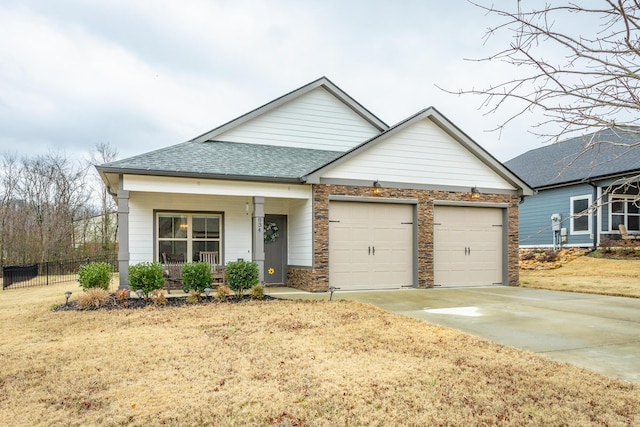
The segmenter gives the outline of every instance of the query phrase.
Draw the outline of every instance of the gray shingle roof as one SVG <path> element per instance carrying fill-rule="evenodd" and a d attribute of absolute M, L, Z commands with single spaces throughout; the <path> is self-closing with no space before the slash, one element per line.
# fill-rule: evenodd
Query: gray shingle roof
<path fill-rule="evenodd" d="M 194 142 L 190 141 L 129 158 L 101 165 L 98 169 L 110 172 L 150 173 L 166 175 L 185 176 L 201 175 L 205 176 L 278 181 L 283 180 L 299 180 L 307 174 L 343 154 L 343 152 L 237 143 L 218 141 Z"/>
<path fill-rule="evenodd" d="M 594 133 L 553 144 L 529 151 L 506 162 L 507 167 L 534 188 L 538 188 L 566 184 L 628 173 L 640 172 L 640 129 L 613 129 L 609 128 Z"/>

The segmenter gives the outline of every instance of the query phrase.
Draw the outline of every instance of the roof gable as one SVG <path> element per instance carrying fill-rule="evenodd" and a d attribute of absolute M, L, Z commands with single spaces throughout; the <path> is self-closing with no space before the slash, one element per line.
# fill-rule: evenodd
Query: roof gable
<path fill-rule="evenodd" d="M 223 141 L 265 145 L 345 151 L 355 146 L 388 128 L 388 126 L 327 79 L 324 77 L 289 93 L 242 116 L 192 140 L 196 142 L 213 141 Z"/>
<path fill-rule="evenodd" d="M 520 191 L 524 194 L 532 194 L 531 189 L 522 181 L 454 125 L 434 108 L 427 108 L 350 151 L 310 174 L 307 178 L 307 182 L 320 182 L 324 179 L 375 180 L 384 180 L 388 182 L 464 188 L 475 186 L 486 189 L 496 189 L 510 191 Z"/>
<path fill-rule="evenodd" d="M 325 78 L 321 78 L 209 132 L 190 141 L 96 167 L 102 176 L 126 174 L 244 180 L 250 181 L 315 183 L 339 180 L 358 183 L 381 178 L 391 185 L 398 184 L 398 188 L 431 188 L 460 190 L 474 186 L 487 191 L 494 190 L 527 195 L 533 190 L 432 107 L 423 110 L 390 128 Z M 304 109 L 321 113 L 317 122 L 322 132 L 310 125 L 313 114 L 299 114 Z"/>
<path fill-rule="evenodd" d="M 573 138 L 526 152 L 506 162 L 506 166 L 520 176 L 534 188 L 538 188 L 562 185 L 623 175 L 640 171 L 640 150 L 636 149 L 640 141 L 640 134 L 637 129 L 608 128 L 586 135 Z"/>

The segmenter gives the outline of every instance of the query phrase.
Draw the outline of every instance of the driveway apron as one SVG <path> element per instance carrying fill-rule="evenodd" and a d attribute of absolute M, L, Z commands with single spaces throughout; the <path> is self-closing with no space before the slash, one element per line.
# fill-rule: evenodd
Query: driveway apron
<path fill-rule="evenodd" d="M 552 291 L 511 287 L 495 286 L 491 287 L 412 289 L 381 291 L 367 291 L 335 292 L 332 300 L 345 299 L 372 304 L 389 311 L 455 329 L 502 344 L 534 352 L 554 360 L 568 363 L 626 381 L 640 383 L 640 299 Z M 289 289 L 277 289 L 270 292 L 273 296 L 295 299 L 329 299 L 329 293 L 306 293 Z"/>

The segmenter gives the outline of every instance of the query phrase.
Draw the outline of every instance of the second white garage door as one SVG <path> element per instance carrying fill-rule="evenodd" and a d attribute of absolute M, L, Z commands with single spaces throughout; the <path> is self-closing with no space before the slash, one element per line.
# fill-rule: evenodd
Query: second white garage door
<path fill-rule="evenodd" d="M 503 209 L 497 208 L 445 206 L 434 206 L 434 285 L 439 286 L 465 286 L 499 284 L 503 284 Z"/>
<path fill-rule="evenodd" d="M 344 290 L 396 288 L 413 285 L 413 206 L 400 204 L 341 202 L 330 202 L 329 213 L 329 283 Z"/>

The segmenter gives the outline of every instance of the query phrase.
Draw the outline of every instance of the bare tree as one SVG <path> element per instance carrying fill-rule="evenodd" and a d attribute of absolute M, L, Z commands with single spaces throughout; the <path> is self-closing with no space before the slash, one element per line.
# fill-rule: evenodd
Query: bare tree
<path fill-rule="evenodd" d="M 640 2 L 636 0 L 607 0 L 575 2 L 523 2 L 519 0 L 488 5 L 470 2 L 503 22 L 487 30 L 486 42 L 505 39 L 510 41 L 507 47 L 489 56 L 473 61 L 497 61 L 511 65 L 516 77 L 478 89 L 462 89 L 454 93 L 480 95 L 485 97 L 481 107 L 489 112 L 504 111 L 508 116 L 496 129 L 501 129 L 514 119 L 526 112 L 539 111 L 545 116 L 532 132 L 555 141 L 577 132 L 592 131 L 610 127 L 622 127 L 637 125 L 640 108 Z"/>
<path fill-rule="evenodd" d="M 102 250 L 110 250 L 116 241 L 117 229 L 117 221 L 115 215 L 117 208 L 114 200 L 108 192 L 107 186 L 97 177 L 99 191 L 97 191 L 100 195 L 100 211 L 98 225 L 98 235 L 100 239 Z M 96 144 L 95 149 L 91 157 L 92 166 L 98 165 L 111 162 L 117 159 L 118 154 L 117 150 L 109 142 L 101 142 Z M 95 169 L 93 170 L 96 176 Z"/>
<path fill-rule="evenodd" d="M 18 195 L 24 210 L 23 215 L 25 223 L 30 223 L 30 227 L 23 231 L 24 235 L 21 258 L 29 260 L 25 262 L 43 262 L 51 259 L 66 258 L 72 255 L 74 238 L 74 223 L 83 207 L 88 202 L 88 194 L 84 187 L 87 167 L 78 167 L 72 164 L 67 156 L 51 154 L 26 157 L 22 160 Z"/>
<path fill-rule="evenodd" d="M 54 216 L 49 222 L 50 226 L 49 233 L 53 241 L 54 253 L 64 253 L 68 257 L 75 248 L 76 240 L 75 236 L 77 222 L 82 216 L 89 202 L 90 194 L 85 188 L 88 167 L 80 165 L 74 165 L 69 158 L 58 154 L 48 154 L 47 159 L 52 168 L 53 178 L 52 192 L 54 212 Z"/>
<path fill-rule="evenodd" d="M 15 200 L 19 178 L 19 169 L 16 155 L 11 153 L 5 153 L 0 162 L 0 257 L 0 264 L 4 264 L 4 260 L 8 258 L 8 250 L 13 244 L 14 227 L 12 225 L 12 219 L 14 215 Z"/>
<path fill-rule="evenodd" d="M 75 223 L 88 205 L 89 193 L 86 184 L 86 176 L 87 166 L 76 165 L 66 155 L 51 154 L 24 157 L 18 161 L 15 155 L 5 154 L 1 160 L 0 179 L 0 264 L 22 264 L 69 258 L 76 254 L 74 243 Z"/>
<path fill-rule="evenodd" d="M 555 142 L 577 136 L 586 136 L 581 150 L 563 159 L 556 159 L 561 174 L 573 167 L 594 167 L 626 157 L 629 152 L 640 146 L 640 55 L 640 0 L 546 1 L 508 1 L 468 0 L 495 22 L 486 32 L 485 45 L 498 46 L 492 53 L 484 57 L 469 60 L 481 63 L 491 62 L 506 66 L 511 72 L 510 77 L 501 78 L 478 88 L 464 88 L 450 93 L 479 95 L 482 100 L 480 108 L 488 114 L 497 113 L 502 117 L 494 130 L 500 131 L 525 114 L 536 113 L 534 117 L 543 117 L 527 131 L 541 137 L 546 142 Z M 615 181 L 603 189 L 602 196 L 583 212 L 577 213 L 576 217 L 591 214 L 593 208 L 611 203 L 611 194 L 634 194 L 638 204 L 638 173 L 632 173 Z M 610 127 L 613 132 L 597 132 Z"/>

